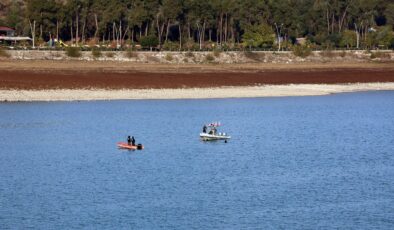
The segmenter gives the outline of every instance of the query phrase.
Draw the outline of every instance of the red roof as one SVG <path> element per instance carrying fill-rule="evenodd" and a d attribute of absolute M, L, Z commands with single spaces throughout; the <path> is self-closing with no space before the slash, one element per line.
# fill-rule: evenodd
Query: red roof
<path fill-rule="evenodd" d="M 4 26 L 0 26 L 0 31 L 16 31 L 12 28 Z"/>

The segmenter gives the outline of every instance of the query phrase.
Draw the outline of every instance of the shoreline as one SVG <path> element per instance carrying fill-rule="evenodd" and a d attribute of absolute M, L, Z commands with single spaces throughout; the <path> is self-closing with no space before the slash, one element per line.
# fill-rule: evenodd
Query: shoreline
<path fill-rule="evenodd" d="M 340 93 L 346 93 L 368 91 L 389 91 L 394 90 L 394 82 L 387 83 L 361 83 L 339 84 L 297 84 L 275 85 L 247 86 L 226 87 L 204 88 L 188 88 L 166 89 L 60 89 L 38 90 L 28 90 L 0 89 L 0 102 L 33 102 L 78 101 L 120 100 L 148 100 L 153 99 L 157 100 L 162 99 L 213 99 L 236 98 L 251 98 L 274 97 L 307 96 L 319 96 Z"/>

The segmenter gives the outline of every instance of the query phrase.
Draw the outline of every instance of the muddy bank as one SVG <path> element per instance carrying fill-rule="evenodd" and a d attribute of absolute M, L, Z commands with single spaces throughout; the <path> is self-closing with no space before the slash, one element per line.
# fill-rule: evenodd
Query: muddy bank
<path fill-rule="evenodd" d="M 136 71 L 131 70 L 122 72 L 110 71 L 99 71 L 91 70 L 87 71 L 71 70 L 36 71 L 20 70 L 6 70 L 2 69 L 0 75 L 0 88 L 3 89 L 80 89 L 90 88 L 103 89 L 118 89 L 181 88 L 202 88 L 232 86 L 275 85 L 296 84 L 335 84 L 358 83 L 383 82 L 394 82 L 394 68 L 344 69 L 336 69 L 320 68 L 322 69 L 296 70 L 274 69 L 233 72 L 220 71 L 216 72 L 198 72 L 176 73 L 172 72 L 164 73 Z"/>

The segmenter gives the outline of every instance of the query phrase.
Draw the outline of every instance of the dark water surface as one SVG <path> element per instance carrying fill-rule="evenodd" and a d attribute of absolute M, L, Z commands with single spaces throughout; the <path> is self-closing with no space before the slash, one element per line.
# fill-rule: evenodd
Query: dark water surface
<path fill-rule="evenodd" d="M 315 229 L 319 228 L 394 229 L 394 91 L 341 94 L 329 96 L 246 99 L 192 100 L 160 100 L 30 103 L 0 103 L 0 229 L 69 229 L 82 228 L 105 229 L 161 229 Z M 234 136 L 230 142 L 203 143 L 198 139 L 203 123 L 221 120 L 222 130 Z M 147 147 L 142 151 L 124 151 L 116 149 L 116 142 L 125 140 L 128 134 L 136 136 L 137 143 L 142 143 Z"/>

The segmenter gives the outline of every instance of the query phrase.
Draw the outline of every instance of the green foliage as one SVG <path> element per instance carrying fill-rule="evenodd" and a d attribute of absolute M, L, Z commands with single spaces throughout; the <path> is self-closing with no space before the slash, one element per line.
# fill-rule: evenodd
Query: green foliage
<path fill-rule="evenodd" d="M 388 24 L 389 25 L 393 28 L 394 26 L 394 2 L 389 4 L 388 4 L 385 10 L 384 14 Z"/>
<path fill-rule="evenodd" d="M 343 47 L 349 48 L 354 47 L 356 46 L 357 36 L 356 32 L 354 31 L 349 30 L 345 30 L 344 32 L 343 30 L 342 36 L 340 42 L 340 46 Z"/>
<path fill-rule="evenodd" d="M 65 52 L 66 50 L 66 54 L 68 57 L 77 58 L 81 57 L 82 53 L 81 55 L 81 51 L 79 47 L 66 47 Z"/>
<path fill-rule="evenodd" d="M 376 33 L 376 35 L 374 39 L 376 44 L 379 46 L 384 47 L 389 47 L 391 46 L 391 42 L 394 37 L 393 31 L 392 31 L 390 26 L 385 26 L 383 27 L 379 27 Z"/>
<path fill-rule="evenodd" d="M 258 48 L 270 48 L 272 47 L 275 40 L 275 35 L 273 31 L 272 27 L 266 24 L 257 24 L 253 25 L 247 25 L 245 28 L 245 32 L 242 37 L 242 40 L 245 46 L 249 47 Z"/>
<path fill-rule="evenodd" d="M 101 51 L 99 49 L 95 48 L 93 49 L 92 50 L 92 56 L 95 58 L 100 58 L 102 55 Z"/>
<path fill-rule="evenodd" d="M 157 37 L 152 35 L 150 35 L 148 36 L 142 37 L 140 41 L 142 47 L 153 49 L 151 48 L 158 46 L 159 42 Z"/>
<path fill-rule="evenodd" d="M 167 42 L 161 45 L 164 50 L 178 50 L 180 41 L 183 49 L 196 50 L 203 48 L 213 49 L 206 43 L 216 44 L 223 50 L 241 48 L 265 49 L 274 47 L 277 35 L 283 37 L 285 41 L 293 41 L 286 45 L 282 42 L 282 47 L 291 47 L 297 38 L 306 37 L 319 48 L 330 48 L 342 47 L 351 48 L 356 46 L 355 30 L 362 31 L 360 41 L 361 48 L 393 47 L 392 40 L 394 25 L 394 2 L 390 0 L 310 0 L 306 1 L 296 0 L 248 0 L 244 1 L 236 0 L 212 0 L 206 1 L 194 0 L 60 0 L 2 0 L 0 4 L 0 25 L 15 27 L 17 35 L 31 36 L 30 26 L 29 22 L 36 21 L 35 38 L 43 40 L 37 45 L 46 43 L 50 37 L 59 34 L 59 39 L 73 43 L 92 40 L 113 44 L 117 44 L 116 40 L 123 39 L 137 41 L 145 48 L 154 49 L 159 43 Z M 371 28 L 375 28 L 376 32 L 366 32 Z M 241 42 L 244 47 L 238 47 Z"/>
<path fill-rule="evenodd" d="M 164 43 L 162 47 L 164 50 L 173 51 L 178 50 L 179 48 L 179 43 L 171 42 L 172 41 L 168 41 Z"/>
<path fill-rule="evenodd" d="M 295 45 L 293 48 L 293 53 L 295 56 L 305 58 L 309 56 L 310 55 L 312 51 L 308 46 L 304 45 Z"/>

